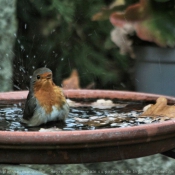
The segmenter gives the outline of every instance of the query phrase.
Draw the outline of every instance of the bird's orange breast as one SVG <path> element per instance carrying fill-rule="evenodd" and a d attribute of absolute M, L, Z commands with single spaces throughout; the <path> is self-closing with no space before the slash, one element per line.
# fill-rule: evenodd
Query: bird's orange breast
<path fill-rule="evenodd" d="M 53 110 L 52 107 L 53 106 L 57 107 L 59 110 L 65 104 L 66 100 L 62 92 L 61 88 L 60 88 L 54 84 L 52 80 L 47 80 L 43 82 L 39 82 L 35 83 L 34 88 L 34 94 L 37 99 L 38 100 L 40 105 L 45 109 L 46 113 L 50 113 Z"/>

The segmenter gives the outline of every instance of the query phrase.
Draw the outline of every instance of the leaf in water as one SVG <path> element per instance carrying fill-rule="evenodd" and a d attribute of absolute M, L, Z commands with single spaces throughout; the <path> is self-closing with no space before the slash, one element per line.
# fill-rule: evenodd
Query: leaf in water
<path fill-rule="evenodd" d="M 175 106 L 173 105 L 167 105 L 167 99 L 164 97 L 159 97 L 157 100 L 155 105 L 150 105 L 145 108 L 145 111 L 138 117 L 146 117 L 144 116 L 154 117 L 158 116 L 160 117 L 160 121 L 163 121 L 168 120 L 172 118 L 175 118 Z"/>
<path fill-rule="evenodd" d="M 93 108 L 106 109 L 114 107 L 121 108 L 123 108 L 127 106 L 127 104 L 116 104 L 112 102 L 114 101 L 108 100 L 101 99 L 97 100 L 97 101 L 92 103 L 91 105 Z"/>
<path fill-rule="evenodd" d="M 109 109 L 113 107 L 119 108 L 123 108 L 127 106 L 127 104 L 122 104 L 112 103 L 114 102 L 110 100 L 98 99 L 97 101 L 90 103 L 82 103 L 81 101 L 81 103 L 73 101 L 69 99 L 67 99 L 67 101 L 69 105 L 69 106 L 76 107 L 90 106 L 94 108 L 103 109 Z"/>
<path fill-rule="evenodd" d="M 47 132 L 50 131 L 48 132 L 53 131 L 62 131 L 62 129 L 56 127 L 52 127 L 50 128 L 46 128 L 48 129 L 42 128 L 40 128 L 39 132 Z"/>
<path fill-rule="evenodd" d="M 100 117 L 96 116 L 91 117 L 88 119 L 76 118 L 78 117 L 74 118 L 77 122 L 82 123 L 85 125 L 99 127 L 99 126 L 103 126 L 108 125 L 114 123 L 121 123 L 126 120 L 126 116 L 125 115 L 122 119 L 121 114 L 116 114 L 116 116 L 115 117 L 101 116 Z"/>
<path fill-rule="evenodd" d="M 82 123 L 86 123 L 90 120 L 89 119 L 85 119 L 76 117 L 74 118 L 77 122 Z"/>

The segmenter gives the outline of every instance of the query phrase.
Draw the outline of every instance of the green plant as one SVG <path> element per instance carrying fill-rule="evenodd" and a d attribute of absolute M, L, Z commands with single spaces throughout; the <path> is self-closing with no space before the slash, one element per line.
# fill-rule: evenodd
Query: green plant
<path fill-rule="evenodd" d="M 135 31 L 136 36 L 140 39 L 146 41 L 154 43 L 161 47 L 167 47 L 165 46 L 174 47 L 175 45 L 175 0 L 148 0 L 130 1 L 122 1 L 122 4 L 118 2 L 121 0 L 115 0 L 112 7 L 104 9 L 100 12 L 93 16 L 93 20 L 111 19 L 109 20 L 115 27 L 115 31 L 111 35 L 113 41 L 122 49 L 123 53 L 128 52 L 133 56 L 133 52 L 131 48 L 132 43 L 131 38 L 133 37 L 128 38 L 128 33 L 131 37 Z M 121 35 L 124 39 L 124 42 L 119 42 L 119 39 L 121 39 Z"/>
<path fill-rule="evenodd" d="M 131 89 L 131 83 L 129 77 L 129 68 L 132 63 L 126 56 L 120 55 L 118 49 L 116 49 L 114 44 L 110 40 L 110 36 L 108 35 L 112 28 L 112 26 L 109 21 L 97 22 L 93 22 L 91 19 L 92 15 L 99 9 L 107 5 L 105 1 L 93 0 L 89 1 L 87 0 L 83 1 L 55 0 L 49 1 L 51 0 L 17 0 L 17 16 L 19 24 L 15 48 L 15 60 L 14 64 L 15 68 L 15 76 L 14 80 L 16 85 L 25 90 L 29 83 L 28 81 L 29 77 L 36 68 L 46 66 L 53 70 L 55 82 L 60 85 L 62 80 L 70 75 L 71 71 L 75 68 L 78 70 L 80 77 L 81 87 L 85 88 L 90 82 L 95 82 L 96 88 L 115 89 Z M 124 83 L 126 87 L 122 87 Z"/>

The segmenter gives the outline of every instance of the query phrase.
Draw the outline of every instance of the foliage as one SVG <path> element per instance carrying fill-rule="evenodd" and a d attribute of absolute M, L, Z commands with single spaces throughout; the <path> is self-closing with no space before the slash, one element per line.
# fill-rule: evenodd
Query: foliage
<path fill-rule="evenodd" d="M 121 56 L 115 46 L 110 40 L 110 36 L 108 35 L 112 27 L 109 21 L 97 22 L 93 22 L 91 19 L 92 15 L 99 9 L 107 5 L 104 1 L 93 0 L 89 1 L 87 0 L 83 1 L 79 0 L 75 1 L 63 0 L 18 0 L 17 5 L 17 16 L 19 25 L 15 48 L 15 54 L 16 56 L 14 66 L 15 66 L 15 83 L 22 89 L 26 89 L 25 85 L 28 81 L 29 77 L 28 74 L 32 74 L 33 70 L 39 67 L 46 66 L 52 69 L 54 74 L 55 82 L 60 85 L 62 80 L 69 76 L 72 69 L 76 68 L 80 76 L 81 87 L 85 87 L 92 82 L 95 82 L 96 88 L 121 89 L 123 84 L 127 87 L 123 88 L 130 88 L 129 69 L 131 62 L 126 56 Z"/>
<path fill-rule="evenodd" d="M 108 19 L 110 19 L 111 23 L 118 28 L 120 28 L 125 30 L 125 35 L 129 33 L 127 32 L 124 28 L 129 25 L 130 27 L 130 31 L 129 29 L 130 32 L 132 27 L 134 33 L 135 30 L 136 35 L 142 40 L 155 43 L 159 46 L 164 47 L 168 46 L 170 47 L 174 47 L 175 45 L 175 20 L 174 22 L 175 14 L 175 1 L 173 0 L 140 0 L 136 3 L 134 2 L 128 6 L 127 1 L 123 2 L 126 7 L 122 12 L 117 9 L 117 8 L 121 7 L 117 4 L 116 4 L 110 8 L 103 10 L 95 15 L 94 15 L 93 19 L 96 20 L 106 19 L 107 17 L 107 12 L 108 14 Z M 117 10 L 112 10 L 115 8 Z M 113 2 L 117 2 L 119 1 L 115 1 Z M 108 12 L 110 11 L 111 13 Z"/>

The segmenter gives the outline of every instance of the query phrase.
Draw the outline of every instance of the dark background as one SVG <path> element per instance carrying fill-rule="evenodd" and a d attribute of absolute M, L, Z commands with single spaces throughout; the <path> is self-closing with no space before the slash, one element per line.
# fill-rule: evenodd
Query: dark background
<path fill-rule="evenodd" d="M 38 1 L 30 0 L 17 0 L 17 14 L 18 28 L 16 41 L 14 49 L 15 54 L 14 63 L 14 83 L 18 89 L 28 89 L 30 77 L 35 69 L 45 66 L 53 70 L 54 80 L 57 85 L 61 85 L 62 80 L 68 77 L 74 67 L 78 70 L 81 88 L 85 88 L 94 81 L 96 89 L 106 89 L 129 90 L 133 90 L 134 88 L 132 81 L 132 72 L 134 60 L 133 60 L 127 56 L 120 55 L 119 50 L 110 39 L 110 32 L 113 27 L 109 21 L 109 20 L 95 22 L 91 20 L 92 16 L 96 13 L 103 7 L 108 5 L 114 1 L 100 0 L 87 0 L 83 1 L 79 0 L 74 1 L 66 0 L 36 0 Z M 135 1 L 128 1 L 128 5 L 131 2 L 137 2 Z"/>

